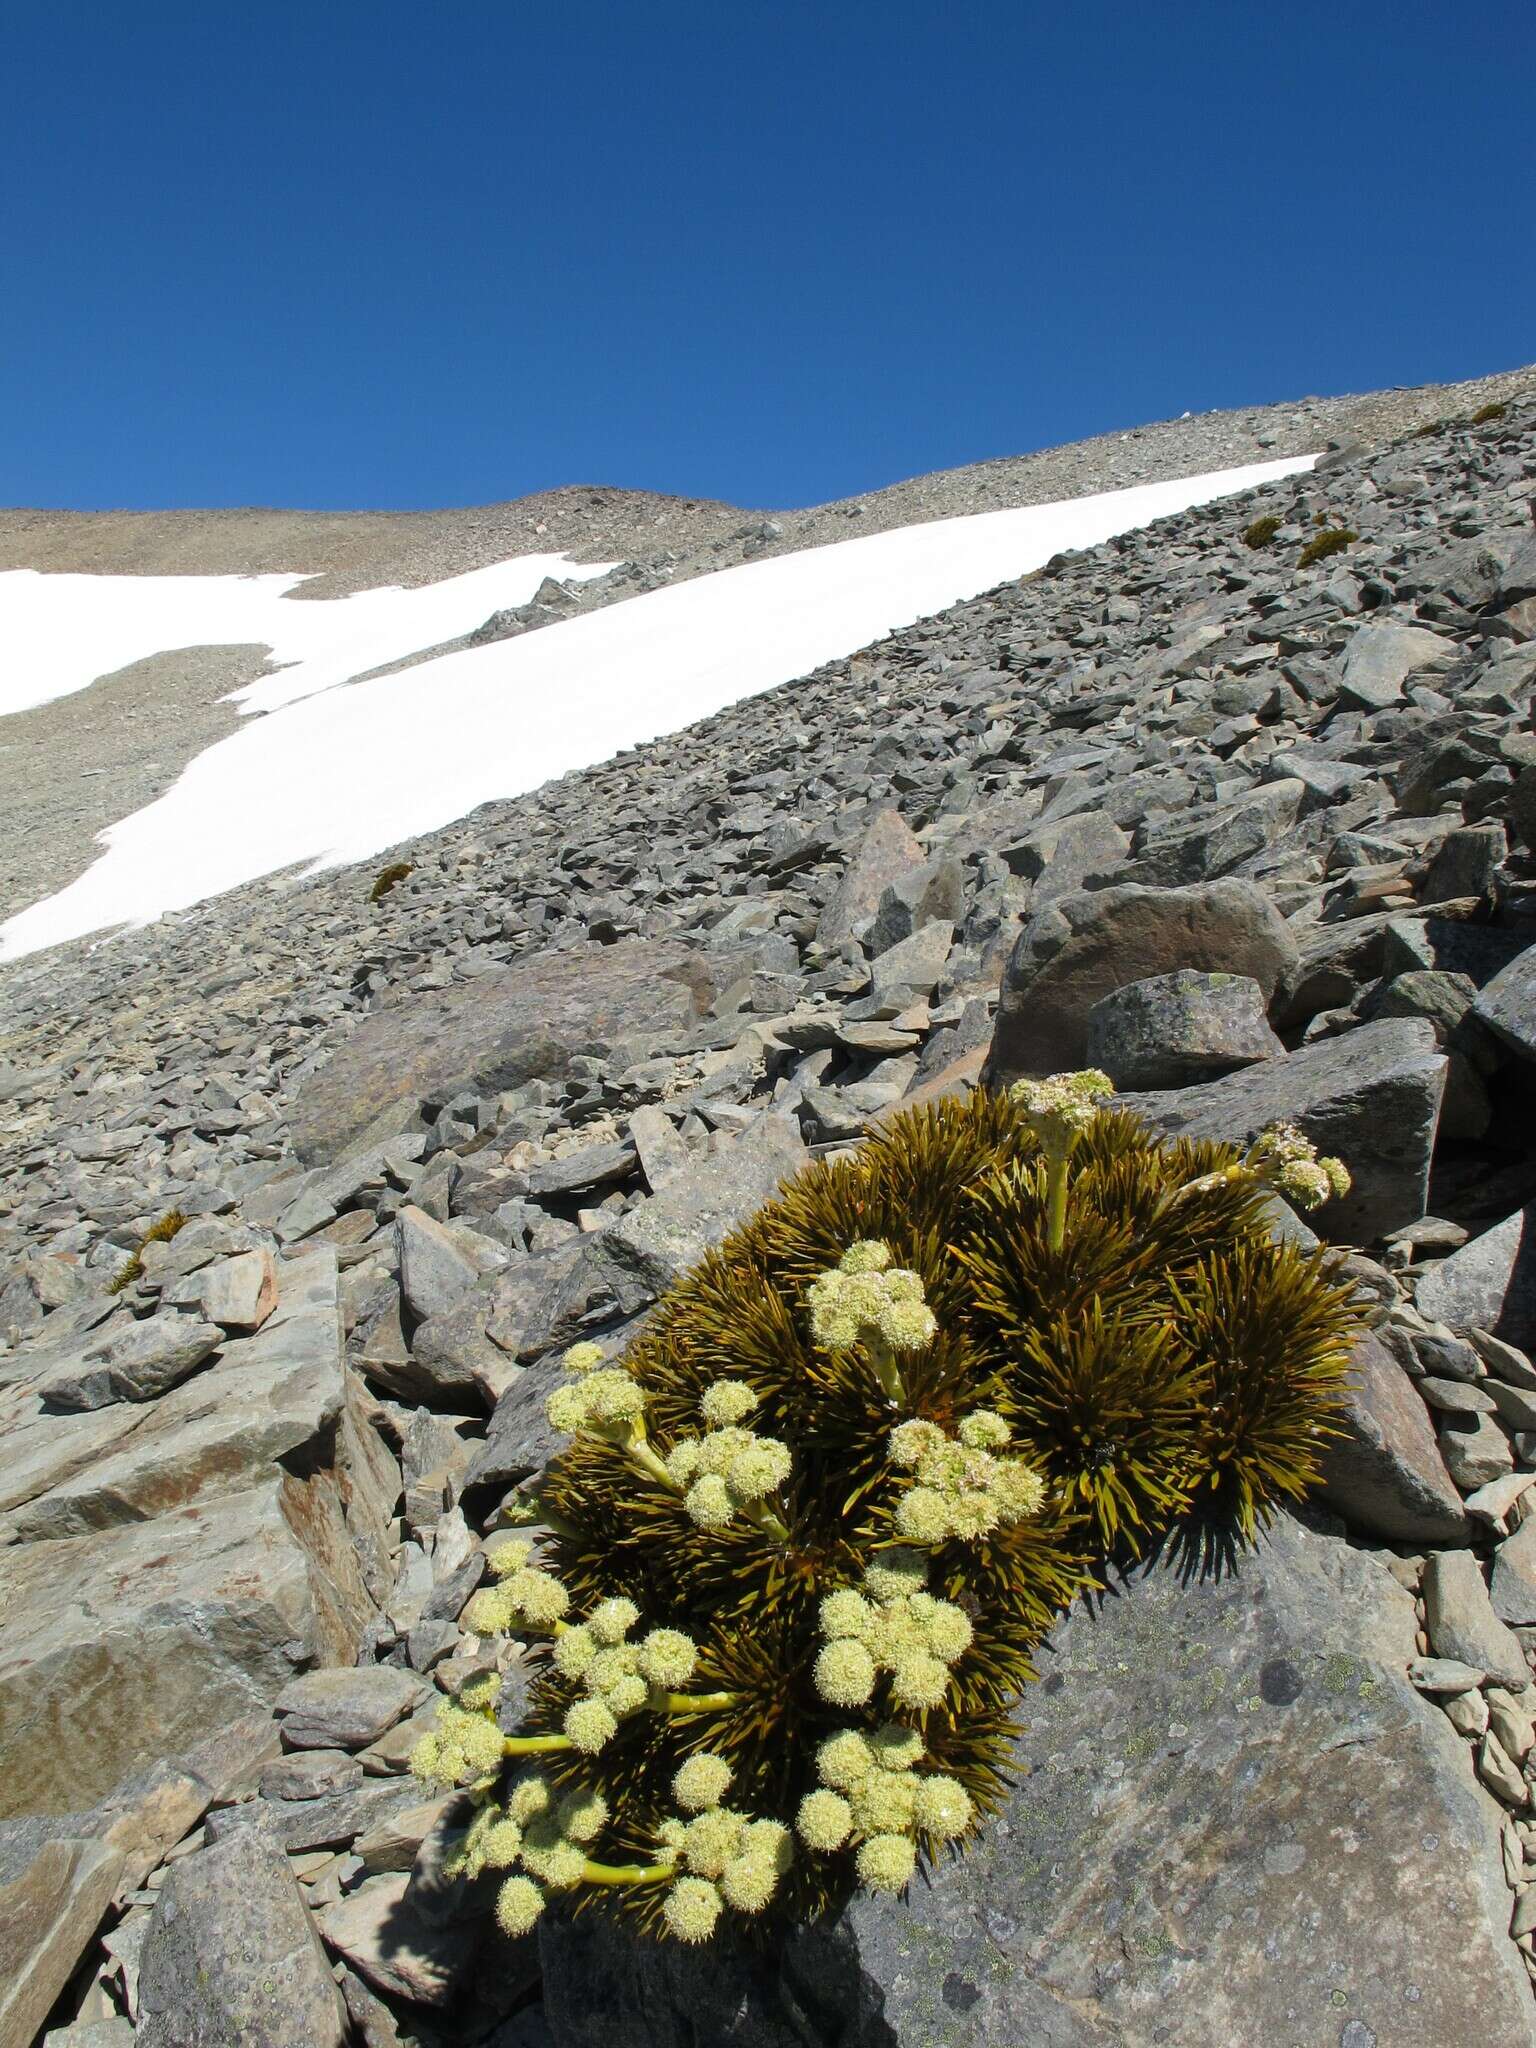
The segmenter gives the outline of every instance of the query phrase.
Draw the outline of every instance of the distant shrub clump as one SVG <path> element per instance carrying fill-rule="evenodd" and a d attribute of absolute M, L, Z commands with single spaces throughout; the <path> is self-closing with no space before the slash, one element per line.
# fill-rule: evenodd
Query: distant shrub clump
<path fill-rule="evenodd" d="M 397 862 L 384 867 L 376 877 L 370 891 L 370 901 L 377 902 L 387 895 L 413 872 L 413 864 L 406 862 Z"/>
<path fill-rule="evenodd" d="M 142 1253 L 149 1244 L 173 1240 L 189 1219 L 178 1209 L 172 1209 L 165 1214 L 146 1231 L 136 1251 L 129 1256 L 112 1280 L 108 1291 L 114 1294 L 124 1291 L 142 1276 Z"/>
<path fill-rule="evenodd" d="M 1265 515 L 1251 523 L 1243 532 L 1241 537 L 1245 545 L 1251 549 L 1257 549 L 1267 545 L 1279 531 L 1282 521 L 1277 515 Z"/>
<path fill-rule="evenodd" d="M 1495 401 L 1483 405 L 1470 416 L 1469 424 L 1475 426 L 1503 419 L 1507 413 L 1507 403 Z"/>
<path fill-rule="evenodd" d="M 1304 568 L 1344 550 L 1359 539 L 1358 533 L 1348 528 L 1326 528 L 1315 536 L 1303 549 L 1298 559 L 1298 567 Z"/>

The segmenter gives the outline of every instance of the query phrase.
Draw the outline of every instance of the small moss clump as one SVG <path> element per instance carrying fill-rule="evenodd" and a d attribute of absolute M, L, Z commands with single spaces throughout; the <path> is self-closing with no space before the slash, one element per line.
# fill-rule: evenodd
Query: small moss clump
<path fill-rule="evenodd" d="M 1271 514 L 1263 516 L 1251 523 L 1243 532 L 1241 537 L 1245 545 L 1251 549 L 1257 549 L 1267 545 L 1280 529 L 1282 521 L 1279 516 Z"/>
<path fill-rule="evenodd" d="M 1298 559 L 1298 567 L 1304 568 L 1344 550 L 1359 539 L 1358 533 L 1348 528 L 1327 528 L 1317 534 L 1302 551 Z"/>
<path fill-rule="evenodd" d="M 1469 425 L 1476 426 L 1503 419 L 1507 413 L 1507 404 L 1500 401 L 1494 401 L 1486 404 L 1476 410 L 1470 417 Z"/>
<path fill-rule="evenodd" d="M 138 1247 L 121 1266 L 109 1286 L 109 1292 L 115 1294 L 123 1292 L 142 1276 L 142 1252 L 151 1243 L 168 1242 L 174 1238 L 189 1220 L 179 1209 L 172 1209 L 156 1221 L 145 1233 Z"/>
<path fill-rule="evenodd" d="M 377 902 L 387 895 L 413 872 L 413 864 L 406 862 L 395 862 L 383 868 L 376 877 L 370 891 L 370 901 Z"/>

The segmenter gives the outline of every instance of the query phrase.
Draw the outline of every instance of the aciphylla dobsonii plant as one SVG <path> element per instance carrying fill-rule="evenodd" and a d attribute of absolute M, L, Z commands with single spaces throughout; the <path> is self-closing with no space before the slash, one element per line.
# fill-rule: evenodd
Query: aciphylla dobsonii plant
<path fill-rule="evenodd" d="M 1272 1194 L 1309 1208 L 1349 1186 L 1345 1170 L 1286 1127 L 1246 1147 L 1159 1139 L 1110 1102 L 1110 1083 L 1091 1071 L 901 1113 L 849 1155 L 813 1165 L 674 1286 L 620 1359 L 579 1343 L 547 1410 L 568 1438 L 529 1502 L 539 1536 L 497 1535 L 464 1625 L 483 1639 L 519 1636 L 530 1677 L 527 1712 L 511 1734 L 499 1724 L 500 1672 L 486 1670 L 465 1684 L 411 1759 L 420 1777 L 469 1795 L 457 1868 L 499 1874 L 497 1917 L 507 1933 L 525 1932 L 556 1898 L 578 1913 L 606 1900 L 645 1933 L 701 1943 L 724 1921 L 748 1929 L 835 1911 L 859 1887 L 899 1893 L 919 1868 L 969 1839 L 1005 1796 L 1018 1693 L 1034 1675 L 1031 1654 L 1074 1597 L 1187 1527 L 1220 1527 L 1240 1543 L 1308 1489 L 1335 1423 L 1356 1326 L 1327 1250 L 1305 1252 L 1273 1235 Z"/>

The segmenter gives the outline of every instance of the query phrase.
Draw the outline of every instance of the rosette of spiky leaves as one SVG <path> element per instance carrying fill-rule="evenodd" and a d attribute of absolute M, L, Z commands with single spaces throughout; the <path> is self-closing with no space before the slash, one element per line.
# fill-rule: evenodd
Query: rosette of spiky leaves
<path fill-rule="evenodd" d="M 1245 1541 L 1279 1503 L 1301 1501 L 1318 1477 L 1321 1452 L 1343 1431 L 1339 1418 L 1354 1336 L 1349 1286 L 1333 1282 L 1327 1253 L 1304 1253 L 1291 1244 L 1240 1244 L 1224 1259 L 1208 1258 L 1171 1290 L 1177 1338 L 1203 1363 L 1195 1503 L 1203 1516 L 1228 1524 Z"/>
<path fill-rule="evenodd" d="M 678 1493 L 639 1472 L 618 1446 L 578 1435 L 547 1471 L 542 1492 L 556 1529 L 551 1562 L 581 1613 L 610 1593 L 637 1598 L 645 1625 L 684 1629 L 701 1652 L 691 1690 L 728 1692 L 730 1704 L 698 1715 L 634 1714 L 596 1757 L 551 1758 L 552 1776 L 600 1788 L 615 1816 L 598 1853 L 612 1861 L 645 1860 L 680 1762 L 701 1747 L 728 1758 L 736 1775 L 730 1798 L 741 1810 L 790 1820 L 813 1788 L 818 1745 L 851 1717 L 819 1697 L 813 1680 L 822 1596 L 852 1586 L 894 1536 L 892 1516 L 909 1476 L 890 1463 L 893 1424 L 919 1416 L 949 1432 L 974 1408 L 994 1407 L 1014 1425 L 1016 1446 L 1059 1482 L 1043 1516 L 931 1554 L 929 1586 L 970 1616 L 974 1635 L 938 1705 L 914 1716 L 933 1766 L 958 1778 L 982 1813 L 1000 1798 L 1010 1757 L 1011 1714 L 1040 1639 L 1078 1591 L 1094 1582 L 1117 1533 L 1150 1539 L 1222 1459 L 1202 1390 L 1228 1386 L 1252 1453 L 1225 1458 L 1237 1478 L 1206 1492 L 1252 1522 L 1287 1491 L 1285 1433 L 1310 1433 L 1327 1410 L 1325 1357 L 1348 1319 L 1314 1304 L 1324 1274 L 1262 1289 L 1240 1342 L 1218 1344 L 1217 1328 L 1255 1270 L 1240 1254 L 1269 1241 L 1266 1201 L 1231 1146 L 1161 1143 L 1123 1112 L 1101 1113 L 1072 1152 L 1062 1252 L 1047 1247 L 1042 1153 L 1025 1117 L 1009 1098 L 980 1094 L 896 1116 L 848 1158 L 816 1164 L 704 1259 L 660 1304 L 624 1361 L 645 1388 L 647 1437 L 660 1456 L 699 1430 L 702 1394 L 717 1379 L 743 1382 L 758 1396 L 751 1427 L 788 1445 L 794 1468 L 771 1502 L 790 1533 L 786 1544 L 744 1518 L 707 1532 L 690 1521 Z M 940 1328 L 926 1351 L 902 1356 L 899 1405 L 858 1347 L 830 1352 L 814 1343 L 805 1293 L 854 1243 L 875 1239 L 918 1275 Z M 801 1918 L 837 1906 L 853 1886 L 852 1857 L 798 1857 L 775 1907 Z M 537 1650 L 530 1732 L 558 1730 L 571 1690 Z M 1137 1457 L 1153 1478 L 1107 1489 L 1101 1450 L 1146 1430 Z M 1085 1382 L 1087 1341 L 1112 1380 L 1131 1351 L 1118 1409 Z M 657 1886 L 615 1892 L 609 1902 L 651 1924 L 660 1908 Z M 1071 1436 L 1073 1387 L 1084 1401 L 1092 1464 Z M 861 1719 L 870 1728 L 894 1717 L 883 1678 Z"/>

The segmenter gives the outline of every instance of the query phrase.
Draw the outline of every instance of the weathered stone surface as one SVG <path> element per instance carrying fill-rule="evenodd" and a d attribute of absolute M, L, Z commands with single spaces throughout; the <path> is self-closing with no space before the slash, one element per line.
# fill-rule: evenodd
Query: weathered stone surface
<path fill-rule="evenodd" d="M 223 1332 L 215 1323 L 176 1313 L 163 1313 L 114 1331 L 99 1347 L 88 1347 L 80 1369 L 47 1382 L 41 1391 L 48 1404 L 61 1409 L 95 1409 L 114 1402 L 147 1402 L 158 1398 L 198 1369 L 224 1341 Z"/>
<path fill-rule="evenodd" d="M 293 1110 L 293 1148 L 306 1163 L 323 1163 L 405 1128 L 423 1101 L 444 1101 L 465 1090 L 493 1093 L 538 1078 L 562 1078 L 577 1055 L 599 1055 L 633 1036 L 683 1031 L 700 1008 L 689 987 L 693 955 L 675 944 L 628 939 L 612 944 L 529 955 L 504 974 L 483 976 L 440 992 L 412 996 L 371 1013 L 327 1065 L 306 1083 Z"/>
<path fill-rule="evenodd" d="M 1473 1782 L 1462 1745 L 1439 1708 L 1419 1698 L 1403 1675 L 1414 1648 L 1411 1601 L 1375 1561 L 1285 1519 L 1232 1576 L 1190 1584 L 1155 1570 L 1056 1631 L 1043 1682 L 1021 1701 L 1020 1785 L 976 1847 L 900 1899 L 860 1898 L 837 1928 L 796 1931 L 764 1958 L 635 1942 L 594 1919 L 541 1921 L 546 2011 L 557 2048 L 802 2047 L 835 2039 L 846 2048 L 988 2048 L 1015 2042 L 1035 2048 L 1233 2048 L 1233 2043 L 1392 2043 L 1394 2048 L 1442 2048 L 1465 2033 L 1468 1985 L 1477 1985 L 1477 2037 L 1490 2048 L 1531 2048 L 1530 1991 L 1506 1933 L 1509 1905 L 1500 1861 L 1497 1810 Z"/>
<path fill-rule="evenodd" d="M 1456 644 L 1421 628 L 1385 621 L 1359 627 L 1347 647 L 1340 671 L 1340 697 L 1345 703 L 1368 710 L 1379 710 L 1401 699 L 1406 678 L 1423 668 L 1455 656 Z"/>
<path fill-rule="evenodd" d="M 1458 1545 L 1469 1539 L 1467 1516 L 1441 1455 L 1422 1399 L 1411 1380 L 1378 1337 L 1368 1332 L 1356 1346 L 1352 1361 L 1349 1408 L 1342 1419 L 1348 1434 L 1329 1444 L 1322 1456 L 1321 1501 L 1359 1533 L 1395 1541 Z"/>
<path fill-rule="evenodd" d="M 833 944 L 849 936 L 855 926 L 876 913 L 885 890 L 909 872 L 926 865 L 922 846 L 898 811 L 882 810 L 872 819 L 821 912 L 817 926 L 817 938 L 824 944 Z"/>
<path fill-rule="evenodd" d="M 1417 1300 L 1422 1313 L 1457 1330 L 1481 1329 L 1523 1350 L 1536 1345 L 1536 1205 L 1508 1217 L 1427 1270 L 1418 1287 Z"/>
<path fill-rule="evenodd" d="M 124 1861 L 122 1852 L 101 1840 L 65 1837 L 42 1842 L 36 1853 L 14 1875 L 0 1862 L 0 2043 L 5 2048 L 29 2048 L 92 1939 L 115 1891 Z"/>
<path fill-rule="evenodd" d="M 478 1446 L 464 1477 L 466 1489 L 484 1485 L 511 1486 L 542 1469 L 569 1440 L 549 1423 L 545 1411 L 546 1397 L 568 1378 L 557 1354 L 522 1370 L 503 1393 L 491 1417 L 484 1442 Z"/>
<path fill-rule="evenodd" d="M 1016 1078 L 1073 1069 L 1084 1065 L 1088 1016 L 1094 1005 L 1116 988 L 1185 968 L 1252 977 L 1268 997 L 1297 960 L 1296 944 L 1268 898 L 1249 882 L 1226 879 L 1186 889 L 1156 889 L 1134 884 L 1064 897 L 1030 918 L 1007 966 L 986 1077 L 988 1085 L 999 1086 Z"/>
<path fill-rule="evenodd" d="M 1173 1093 L 1127 1095 L 1123 1103 L 1165 1134 L 1247 1142 L 1272 1122 L 1292 1122 L 1326 1154 L 1342 1157 L 1353 1177 L 1352 1192 L 1316 1211 L 1315 1226 L 1329 1239 L 1368 1243 L 1425 1214 L 1430 1163 L 1445 1075 L 1445 1059 L 1436 1049 L 1432 1028 L 1420 1019 L 1382 1021 L 1303 1048 L 1204 1085 Z"/>
<path fill-rule="evenodd" d="M 414 1673 L 387 1666 L 365 1666 L 354 1668 L 316 1670 L 291 1681 L 276 1698 L 273 1711 L 281 1718 L 283 1738 L 293 1748 L 335 1748 L 353 1750 L 365 1747 L 431 1696 L 432 1687 Z"/>
<path fill-rule="evenodd" d="M 315 1505 L 299 1482 L 287 1479 L 140 1523 L 79 1537 L 0 1549 L 0 1748 L 8 1767 L 0 1777 L 0 1817 L 23 1812 L 72 1812 L 109 1792 L 125 1774 L 151 1758 L 175 1754 L 241 1714 L 267 1704 L 308 1657 L 351 1658 L 357 1643 L 359 1588 L 337 1583 L 340 1549 L 315 1546 Z"/>
<path fill-rule="evenodd" d="M 1536 1060 L 1536 945 L 1520 954 L 1488 982 L 1474 1003 L 1474 1013 L 1482 1023 L 1527 1060 Z"/>
<path fill-rule="evenodd" d="M 1478 1561 L 1468 1550 L 1433 1553 L 1427 1561 L 1422 1580 L 1427 1632 L 1434 1655 L 1477 1666 L 1501 1684 L 1523 1689 L 1531 1678 L 1519 1641 L 1494 1612 Z"/>
<path fill-rule="evenodd" d="M 228 1332 L 250 1333 L 258 1329 L 276 1308 L 278 1296 L 278 1271 L 271 1252 L 263 1248 L 245 1252 L 207 1267 L 199 1276 L 198 1298 L 203 1316 Z"/>
<path fill-rule="evenodd" d="M 898 878 L 884 889 L 866 941 L 872 957 L 877 957 L 930 922 L 958 924 L 966 908 L 965 872 L 960 862 L 952 858 L 937 858 Z"/>
<path fill-rule="evenodd" d="M 343 2048 L 347 2032 L 345 2011 L 299 1887 L 281 1850 L 249 1829 L 177 1861 L 161 1890 L 140 1958 L 138 2048 L 294 2048 Z"/>
<path fill-rule="evenodd" d="M 1513 1626 L 1536 1626 L 1536 1516 L 1528 1519 L 1499 1545 L 1494 1555 L 1489 1584 L 1491 1607 L 1499 1620 Z"/>
<path fill-rule="evenodd" d="M 301 1451 L 322 1463 L 346 1462 L 346 1445 L 337 1446 L 343 1411 L 349 1397 L 343 1362 L 334 1252 L 310 1252 L 286 1265 L 283 1302 L 254 1337 L 226 1345 L 219 1361 L 151 1406 L 118 1409 L 125 1421 L 118 1435 L 104 1441 L 94 1417 L 37 1415 L 22 1431 L 28 1450 L 12 1482 L 0 1491 L 24 1540 L 53 1540 L 167 1513 L 201 1499 L 263 1482 L 279 1459 Z M 354 1439 L 365 1427 L 354 1417 Z"/>
<path fill-rule="evenodd" d="M 1266 1020 L 1263 990 L 1249 977 L 1184 970 L 1126 985 L 1101 999 L 1088 1014 L 1086 1048 L 1087 1064 L 1106 1072 L 1118 1089 L 1164 1089 L 1202 1082 L 1283 1053 L 1285 1048 Z"/>
<path fill-rule="evenodd" d="M 444 1226 L 418 1208 L 408 1204 L 401 1209 L 396 1225 L 401 1291 L 414 1317 L 425 1319 L 451 1309 L 479 1279 L 479 1268 L 464 1254 Z"/>
<path fill-rule="evenodd" d="M 392 1872 L 368 1879 L 358 1889 L 326 1909 L 319 1922 L 325 1944 L 340 1954 L 370 1983 L 383 1992 L 429 2008 L 448 2005 L 466 1982 L 488 1922 L 467 1912 L 448 1920 L 438 1920 L 422 1912 L 412 1895 L 410 1874 Z"/>

